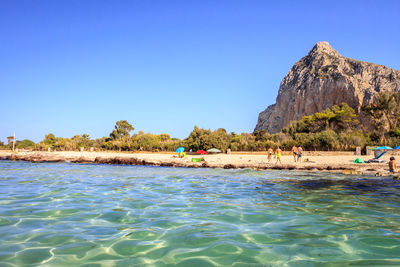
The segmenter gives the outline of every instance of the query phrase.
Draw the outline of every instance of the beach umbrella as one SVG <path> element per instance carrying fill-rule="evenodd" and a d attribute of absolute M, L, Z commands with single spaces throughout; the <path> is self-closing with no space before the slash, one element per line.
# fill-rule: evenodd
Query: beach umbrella
<path fill-rule="evenodd" d="M 208 154 L 206 151 L 202 150 L 199 150 L 195 153 L 198 154 L 204 155 Z"/>
<path fill-rule="evenodd" d="M 176 149 L 177 154 L 178 153 L 181 153 L 185 150 L 184 147 L 180 147 Z"/>
<path fill-rule="evenodd" d="M 206 151 L 209 153 L 220 153 L 221 151 L 215 148 L 212 148 Z"/>
<path fill-rule="evenodd" d="M 391 150 L 394 149 L 388 146 L 379 146 L 381 147 L 377 147 L 373 150 Z"/>
<path fill-rule="evenodd" d="M 392 149 L 400 149 L 400 146 L 397 146 Z"/>

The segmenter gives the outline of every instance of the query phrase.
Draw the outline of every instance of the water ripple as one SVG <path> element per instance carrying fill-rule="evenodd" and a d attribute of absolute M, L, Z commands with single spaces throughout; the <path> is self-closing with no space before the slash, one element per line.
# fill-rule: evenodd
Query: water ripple
<path fill-rule="evenodd" d="M 0 161 L 0 266 L 64 266 L 68 265 L 85 266 L 163 266 L 168 265 L 191 266 L 289 266 L 400 265 L 400 183 L 386 178 L 347 176 L 328 173 L 313 173 L 309 172 L 200 169 L 59 163 L 39 163 Z"/>

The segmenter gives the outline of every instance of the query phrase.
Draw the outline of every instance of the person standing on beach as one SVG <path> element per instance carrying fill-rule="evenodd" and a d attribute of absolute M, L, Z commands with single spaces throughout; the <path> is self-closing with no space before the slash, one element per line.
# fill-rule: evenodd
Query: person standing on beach
<path fill-rule="evenodd" d="M 298 149 L 298 157 L 297 161 L 300 162 L 301 162 L 302 154 L 303 154 L 303 150 L 301 146 L 299 146 Z"/>
<path fill-rule="evenodd" d="M 394 157 L 392 157 L 394 156 L 390 157 L 390 160 L 388 164 L 389 166 L 389 172 L 395 173 L 398 172 L 396 162 Z"/>
<path fill-rule="evenodd" d="M 292 148 L 291 152 L 292 152 L 294 158 L 294 162 L 297 162 L 298 148 L 294 145 Z"/>
<path fill-rule="evenodd" d="M 275 151 L 276 157 L 276 162 L 275 164 L 279 163 L 278 162 L 279 160 L 280 164 L 282 164 L 281 159 L 282 150 L 278 147 Z"/>
<path fill-rule="evenodd" d="M 267 153 L 268 153 L 267 157 L 268 155 L 268 162 L 270 162 L 272 158 L 273 153 L 273 149 L 270 147 L 269 146 Z"/>

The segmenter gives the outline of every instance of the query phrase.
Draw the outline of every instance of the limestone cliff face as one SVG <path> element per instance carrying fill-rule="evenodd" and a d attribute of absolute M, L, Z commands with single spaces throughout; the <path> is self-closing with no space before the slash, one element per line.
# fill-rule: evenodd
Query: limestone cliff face
<path fill-rule="evenodd" d="M 283 79 L 281 83 L 276 101 L 276 104 L 270 105 L 267 109 L 260 113 L 255 130 L 266 130 L 271 133 L 277 133 L 284 127 L 288 126 L 291 121 L 298 120 L 306 115 L 310 115 L 339 104 L 345 102 L 359 113 L 362 105 L 373 102 L 375 94 L 381 91 L 400 91 L 400 71 L 394 70 L 384 66 L 355 60 L 341 56 L 338 52 L 331 47 L 328 42 L 318 42 L 309 53 L 292 67 L 289 72 Z M 366 118 L 360 113 L 361 123 L 367 123 Z"/>

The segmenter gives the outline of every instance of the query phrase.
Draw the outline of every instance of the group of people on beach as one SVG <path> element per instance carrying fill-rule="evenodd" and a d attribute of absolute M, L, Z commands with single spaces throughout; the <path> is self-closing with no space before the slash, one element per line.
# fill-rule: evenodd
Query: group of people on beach
<path fill-rule="evenodd" d="M 292 148 L 291 152 L 292 152 L 294 158 L 294 162 L 301 162 L 302 154 L 303 154 L 303 150 L 301 146 L 297 147 L 294 145 Z"/>
<path fill-rule="evenodd" d="M 281 163 L 282 163 L 281 160 L 282 151 L 278 146 L 274 151 L 270 146 L 267 151 L 268 155 L 268 162 L 271 162 L 272 158 L 276 159 L 276 163 L 277 165 L 278 161 Z"/>
<path fill-rule="evenodd" d="M 271 162 L 272 158 L 276 159 L 275 165 L 276 164 L 279 162 L 281 164 L 282 164 L 281 160 L 282 150 L 278 146 L 274 151 L 270 146 L 267 151 L 268 155 L 268 162 Z"/>
<path fill-rule="evenodd" d="M 273 158 L 276 159 L 275 165 L 279 163 L 282 164 L 281 159 L 282 151 L 278 146 L 274 151 L 270 146 L 267 151 L 268 161 L 270 163 Z M 296 147 L 295 145 L 294 145 L 291 150 L 294 160 L 294 162 L 301 162 L 303 153 L 303 150 L 301 146 Z M 400 171 L 398 168 L 396 164 L 395 158 L 392 156 L 388 164 L 389 166 L 389 172 L 394 173 L 400 173 Z"/>
<path fill-rule="evenodd" d="M 274 151 L 270 146 L 267 151 L 268 161 L 270 163 L 273 158 L 276 159 L 275 165 L 276 164 L 279 162 L 281 164 L 282 164 L 281 160 L 282 150 L 278 146 Z M 299 147 L 293 146 L 291 151 L 294 157 L 294 161 L 297 162 L 301 162 L 303 151 L 302 147 L 300 145 Z"/>

